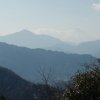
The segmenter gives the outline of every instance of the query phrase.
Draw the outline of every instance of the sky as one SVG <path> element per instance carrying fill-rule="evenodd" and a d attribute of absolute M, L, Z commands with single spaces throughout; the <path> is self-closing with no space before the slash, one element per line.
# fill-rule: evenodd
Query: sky
<path fill-rule="evenodd" d="M 71 42 L 78 43 L 86 41 L 90 41 L 100 39 L 100 0 L 0 0 L 0 35 L 3 35 L 12 33 L 25 29 L 29 30 L 37 34 L 46 34 L 60 39 L 67 42 Z"/>

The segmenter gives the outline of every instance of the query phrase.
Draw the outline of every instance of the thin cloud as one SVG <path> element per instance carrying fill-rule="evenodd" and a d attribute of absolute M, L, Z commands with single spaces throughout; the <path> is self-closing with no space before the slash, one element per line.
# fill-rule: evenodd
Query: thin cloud
<path fill-rule="evenodd" d="M 100 11 L 100 3 L 93 3 L 93 8 L 96 10 Z"/>
<path fill-rule="evenodd" d="M 33 31 L 37 34 L 43 34 L 51 36 L 59 39 L 66 42 L 73 43 L 78 43 L 88 41 L 95 40 L 97 35 L 95 33 L 95 36 L 94 34 L 92 38 L 92 35 L 88 33 L 83 30 L 79 29 L 81 28 L 70 29 L 65 31 L 59 30 L 48 29 L 44 28 L 45 29 L 40 29 Z M 100 37 L 99 35 L 98 37 Z"/>

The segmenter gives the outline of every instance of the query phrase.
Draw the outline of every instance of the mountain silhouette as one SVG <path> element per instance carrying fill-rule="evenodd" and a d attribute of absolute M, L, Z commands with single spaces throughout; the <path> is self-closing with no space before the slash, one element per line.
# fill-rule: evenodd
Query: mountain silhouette
<path fill-rule="evenodd" d="M 11 34 L 4 36 L 0 36 L 0 42 L 4 42 L 6 43 L 15 45 L 23 47 L 27 47 L 33 49 L 39 48 L 48 50 L 59 51 L 67 53 L 71 53 L 84 54 L 89 54 L 91 55 L 99 58 L 100 56 L 100 50 L 99 43 L 100 45 L 100 40 L 85 42 L 81 43 L 78 45 L 72 45 L 66 42 L 64 42 L 56 38 L 46 35 L 38 35 L 31 32 L 27 30 L 21 30 L 21 31 Z"/>
<path fill-rule="evenodd" d="M 24 47 L 33 48 L 42 48 L 47 49 L 47 48 L 57 44 L 61 42 L 60 40 L 46 35 L 37 35 L 27 30 L 23 30 L 9 35 L 3 36 L 0 37 L 0 42 L 6 42 L 6 43 L 15 45 Z"/>
<path fill-rule="evenodd" d="M 97 59 L 89 55 L 70 54 L 65 54 L 67 53 L 53 51 L 40 49 L 31 49 L 23 47 L 13 46 L 15 45 L 9 45 L 4 43 L 0 43 L 0 65 L 2 66 L 6 66 L 8 68 L 12 70 L 22 77 L 30 81 L 40 81 L 41 79 L 41 77 L 40 72 L 44 72 L 47 75 L 51 70 L 52 77 L 53 79 L 60 80 L 65 80 L 72 75 L 79 69 L 83 69 L 84 68 L 83 65 L 86 64 L 94 62 Z"/>

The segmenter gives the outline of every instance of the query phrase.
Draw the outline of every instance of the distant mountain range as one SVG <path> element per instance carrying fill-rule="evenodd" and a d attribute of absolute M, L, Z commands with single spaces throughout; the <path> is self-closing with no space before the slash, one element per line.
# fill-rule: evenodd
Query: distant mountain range
<path fill-rule="evenodd" d="M 27 30 L 22 30 L 22 31 L 14 33 L 15 34 L 11 34 L 6 36 L 1 36 L 0 38 L 0 42 L 6 42 L 6 43 L 20 46 L 24 47 L 33 48 L 44 48 L 45 49 L 57 44 L 59 44 L 61 41 L 58 39 L 45 35 L 37 35 Z"/>
<path fill-rule="evenodd" d="M 76 48 L 76 53 L 86 54 L 90 54 L 96 57 L 100 58 L 100 40 L 95 40 L 97 41 L 92 41 L 79 44 Z"/>
<path fill-rule="evenodd" d="M 89 54 L 95 57 L 100 58 L 100 40 L 95 40 L 97 41 L 92 41 L 81 43 L 77 45 L 72 45 L 74 46 L 70 45 L 69 45 L 65 43 L 61 43 L 56 45 L 49 49 L 56 51 L 61 51 L 66 53 L 70 52 L 69 53 L 84 54 Z"/>
<path fill-rule="evenodd" d="M 4 66 L 5 67 L 0 67 L 0 95 L 4 95 L 6 97 L 11 100 L 33 100 L 35 96 L 37 100 L 47 100 L 46 97 L 47 95 L 45 91 L 45 86 L 37 84 L 38 85 L 31 83 L 34 82 L 43 82 L 43 80 L 44 76 L 50 79 L 48 80 L 53 82 L 56 81 L 59 83 L 62 80 L 68 80 L 77 70 L 81 70 L 84 69 L 86 64 L 96 63 L 96 58 L 94 57 L 100 57 L 100 50 L 99 43 L 100 45 L 100 40 L 89 42 L 82 43 L 78 45 L 71 45 L 60 40 L 46 35 L 37 35 L 31 32 L 26 30 L 22 30 L 22 31 L 12 34 L 5 36 L 0 36 L 0 66 Z"/>
<path fill-rule="evenodd" d="M 8 35 L 4 36 L 0 36 L 0 42 L 5 42 L 9 44 L 17 45 L 18 46 L 31 48 L 33 49 L 38 48 L 57 51 L 62 51 L 66 53 L 72 53 L 85 54 L 89 54 L 91 55 L 99 58 L 100 56 L 100 40 L 87 42 L 82 43 L 78 45 L 71 45 L 68 43 L 62 41 L 58 39 L 45 35 L 37 35 L 31 32 L 26 30 L 21 30 L 23 31 L 18 32 Z"/>
<path fill-rule="evenodd" d="M 23 47 L 13 46 L 15 45 L 9 45 L 4 43 L 0 43 L 0 65 L 3 66 L 4 66 L 12 70 L 25 79 L 30 80 L 28 81 L 40 82 L 42 79 L 41 72 L 45 74 L 46 75 L 48 75 L 49 72 L 51 72 L 49 77 L 55 80 L 66 80 L 72 75 L 79 69 L 84 69 L 84 66 L 82 65 L 95 62 L 96 58 L 93 57 L 89 55 L 70 54 L 68 54 L 61 52 L 47 50 L 39 49 L 31 49 Z"/>

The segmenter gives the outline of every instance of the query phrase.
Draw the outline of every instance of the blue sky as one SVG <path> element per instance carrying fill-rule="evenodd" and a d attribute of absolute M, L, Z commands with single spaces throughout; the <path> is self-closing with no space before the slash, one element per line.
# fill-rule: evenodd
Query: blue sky
<path fill-rule="evenodd" d="M 93 40 L 100 39 L 100 0 L 0 0 L 0 33 L 1 35 L 11 33 L 22 30 L 23 29 L 27 29 L 38 34 L 45 34 L 56 37 L 62 40 L 70 42 L 76 42 L 76 43 L 80 42 Z"/>

